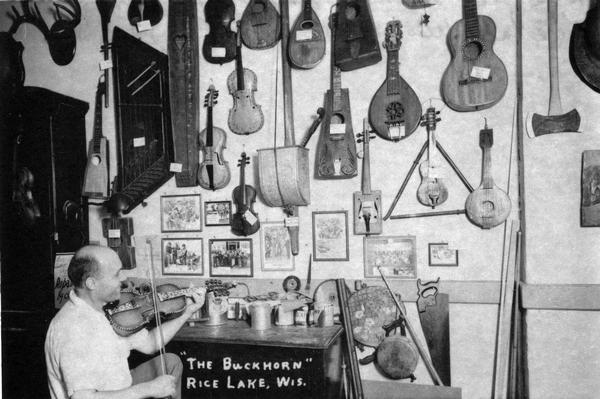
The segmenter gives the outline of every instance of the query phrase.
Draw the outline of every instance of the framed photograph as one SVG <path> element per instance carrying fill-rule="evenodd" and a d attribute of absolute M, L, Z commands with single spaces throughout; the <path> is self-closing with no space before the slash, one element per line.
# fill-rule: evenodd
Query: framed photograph
<path fill-rule="evenodd" d="M 161 196 L 161 232 L 185 232 L 202 231 L 201 210 L 201 198 L 200 194 L 193 194 L 189 195 L 175 195 Z"/>
<path fill-rule="evenodd" d="M 348 237 L 348 222 L 347 211 L 319 211 L 312 213 L 313 228 L 312 232 L 313 238 L 313 261 L 345 261 L 349 260 Z"/>
<path fill-rule="evenodd" d="M 429 266 L 458 266 L 458 250 L 453 249 L 449 248 L 448 243 L 429 243 Z"/>
<path fill-rule="evenodd" d="M 204 204 L 204 208 L 205 226 L 225 226 L 231 224 L 231 209 L 232 205 L 231 201 L 206 201 Z"/>
<path fill-rule="evenodd" d="M 253 277 L 253 262 L 252 239 L 211 239 L 209 242 L 209 255 L 210 277 Z"/>
<path fill-rule="evenodd" d="M 204 275 L 203 258 L 203 242 L 202 238 L 162 238 L 161 252 L 162 264 L 162 275 L 177 275 L 200 276 Z"/>
<path fill-rule="evenodd" d="M 294 257 L 291 252 L 291 245 L 288 230 L 283 221 L 279 222 L 262 222 L 260 231 L 261 245 L 261 262 L 262 260 L 261 270 L 266 271 L 294 270 Z"/>
<path fill-rule="evenodd" d="M 364 255 L 365 277 L 381 277 L 377 267 L 380 267 L 387 278 L 417 279 L 416 260 L 416 236 L 364 236 Z"/>

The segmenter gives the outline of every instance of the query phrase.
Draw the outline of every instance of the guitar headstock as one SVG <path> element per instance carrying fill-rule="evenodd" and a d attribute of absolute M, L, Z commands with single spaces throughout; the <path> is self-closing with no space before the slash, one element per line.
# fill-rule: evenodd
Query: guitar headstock
<path fill-rule="evenodd" d="M 219 94 L 217 90 L 215 88 L 213 84 L 210 84 L 210 85 L 205 96 L 204 107 L 210 108 L 217 104 L 217 99 Z"/>
<path fill-rule="evenodd" d="M 436 129 L 437 122 L 441 121 L 441 118 L 438 117 L 439 113 L 440 115 L 440 111 L 435 111 L 437 110 L 433 107 L 429 107 L 426 112 L 421 118 L 421 126 L 425 126 L 429 132 Z"/>
<path fill-rule="evenodd" d="M 250 163 L 250 159 L 246 154 L 245 152 L 242 152 L 240 159 L 239 158 L 237 167 L 246 167 L 244 166 Z"/>
<path fill-rule="evenodd" d="M 393 20 L 386 23 L 385 34 L 385 40 L 383 44 L 384 47 L 388 52 L 393 51 L 397 51 L 400 49 L 402 42 L 401 40 L 403 35 L 401 22 L 398 20 Z"/>
<path fill-rule="evenodd" d="M 493 129 L 488 129 L 487 122 L 486 120 L 485 127 L 480 132 L 480 140 L 479 144 L 482 149 L 489 148 L 491 148 L 493 144 Z"/>

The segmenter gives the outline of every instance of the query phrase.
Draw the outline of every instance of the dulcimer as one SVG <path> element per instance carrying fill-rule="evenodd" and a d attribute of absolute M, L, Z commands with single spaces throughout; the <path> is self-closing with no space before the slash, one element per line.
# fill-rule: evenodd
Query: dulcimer
<path fill-rule="evenodd" d="M 232 195 L 234 204 L 236 205 L 236 212 L 232 215 L 231 228 L 232 233 L 239 236 L 247 236 L 256 233 L 260 227 L 260 222 L 258 218 L 258 214 L 254 211 L 253 206 L 257 194 L 254 187 L 245 183 L 245 166 L 251 162 L 244 151 L 241 155 L 237 165 L 240 169 L 240 182 L 238 186 L 234 188 Z"/>

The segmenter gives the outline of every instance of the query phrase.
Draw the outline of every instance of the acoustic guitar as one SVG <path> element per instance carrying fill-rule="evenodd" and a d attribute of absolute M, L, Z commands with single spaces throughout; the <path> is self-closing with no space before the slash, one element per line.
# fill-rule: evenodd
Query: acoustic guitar
<path fill-rule="evenodd" d="M 420 164 L 419 169 L 422 180 L 417 191 L 417 197 L 419 202 L 424 205 L 434 208 L 447 200 L 448 196 L 448 190 L 441 175 L 441 167 L 438 161 L 435 132 L 437 123 L 441 120 L 438 118 L 439 112 L 432 107 L 429 107 L 425 116 L 422 125 L 426 126 L 428 134 L 428 148 L 427 159 Z"/>
<path fill-rule="evenodd" d="M 324 99 L 324 107 L 325 111 L 316 150 L 315 163 L 315 177 L 322 179 L 344 179 L 351 178 L 357 175 L 357 166 L 356 147 L 353 130 L 349 94 L 348 89 L 341 87 L 341 71 L 335 64 L 332 55 L 331 64 L 331 87 L 326 93 Z M 332 40 L 336 35 L 335 23 L 336 15 L 332 14 L 331 26 Z"/>
<path fill-rule="evenodd" d="M 206 21 L 209 25 L 210 29 L 204 40 L 202 48 L 202 54 L 208 63 L 221 64 L 235 60 L 236 54 L 236 34 L 232 31 L 230 26 L 235 18 L 235 6 L 232 0 L 208 0 L 205 5 L 204 11 Z"/>
<path fill-rule="evenodd" d="M 320 21 L 312 7 L 311 0 L 303 0 L 303 9 L 291 29 L 288 46 L 289 61 L 297 68 L 308 69 L 315 67 L 321 61 L 325 54 L 325 50 L 326 46 L 324 33 Z"/>
<path fill-rule="evenodd" d="M 276 45 L 281 35 L 281 27 L 279 14 L 273 4 L 268 0 L 250 0 L 242 15 L 241 22 L 241 37 L 244 44 L 251 49 L 263 49 L 270 48 Z"/>
<path fill-rule="evenodd" d="M 251 162 L 244 151 L 238 163 L 240 170 L 240 182 L 238 186 L 234 188 L 232 195 L 234 204 L 236 205 L 236 212 L 232 215 L 231 227 L 232 233 L 239 236 L 247 236 L 256 233 L 260 227 L 260 222 L 258 218 L 258 214 L 254 211 L 253 207 L 257 194 L 254 187 L 245 183 L 245 166 Z"/>
<path fill-rule="evenodd" d="M 457 111 L 475 111 L 488 108 L 500 101 L 507 89 L 508 78 L 506 69 L 503 63 L 493 50 L 496 33 L 496 27 L 494 21 L 488 16 L 478 15 L 476 0 L 462 0 L 463 18 L 455 23 L 448 32 L 447 39 L 451 54 L 451 60 L 443 75 L 441 83 L 441 93 L 444 100 L 449 107 Z"/>
<path fill-rule="evenodd" d="M 98 81 L 95 102 L 94 132 L 92 140 L 90 140 L 88 150 L 88 160 L 86 165 L 82 195 L 86 197 L 97 199 L 108 199 L 109 195 L 109 172 L 108 143 L 106 138 L 102 134 L 102 97 L 106 95 L 106 82 L 103 74 Z"/>
<path fill-rule="evenodd" d="M 480 131 L 480 143 L 483 153 L 482 181 L 479 187 L 467 196 L 465 207 L 467 216 L 472 223 L 484 229 L 488 229 L 497 226 L 506 220 L 510 213 L 511 207 L 511 201 L 507 194 L 494 183 L 491 170 L 492 165 L 491 150 L 493 143 L 493 130 L 487 128 L 487 122 L 485 128 Z"/>
<path fill-rule="evenodd" d="M 397 141 L 407 138 L 416 130 L 420 123 L 422 111 L 421 104 L 415 92 L 399 74 L 399 61 L 398 57 L 402 36 L 401 22 L 397 20 L 392 20 L 386 24 L 384 46 L 387 51 L 387 70 L 386 79 L 377 91 L 371 101 L 369 108 L 369 122 L 377 134 L 386 140 Z"/>

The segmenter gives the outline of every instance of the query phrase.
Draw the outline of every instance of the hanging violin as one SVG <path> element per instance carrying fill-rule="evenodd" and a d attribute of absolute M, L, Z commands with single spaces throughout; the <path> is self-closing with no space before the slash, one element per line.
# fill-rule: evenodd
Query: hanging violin
<path fill-rule="evenodd" d="M 129 6 L 127 15 L 130 24 L 136 26 L 140 22 L 148 20 L 152 27 L 153 26 L 160 22 L 163 16 L 163 10 L 159 0 L 132 0 Z"/>
<path fill-rule="evenodd" d="M 236 55 L 236 34 L 230 29 L 230 25 L 235 18 L 235 6 L 232 0 L 208 0 L 205 6 L 204 10 L 206 21 L 210 27 L 209 33 L 205 36 L 202 49 L 204 58 L 210 63 L 221 64 L 234 60 Z"/>
<path fill-rule="evenodd" d="M 232 216 L 231 229 L 234 235 L 247 236 L 256 233 L 260 227 L 260 222 L 258 218 L 258 214 L 252 209 L 256 198 L 256 191 L 253 186 L 245 184 L 245 166 L 250 162 L 245 152 L 243 152 L 237 166 L 240 167 L 240 184 L 233 191 L 233 200 L 236 206 L 236 213 Z"/>

